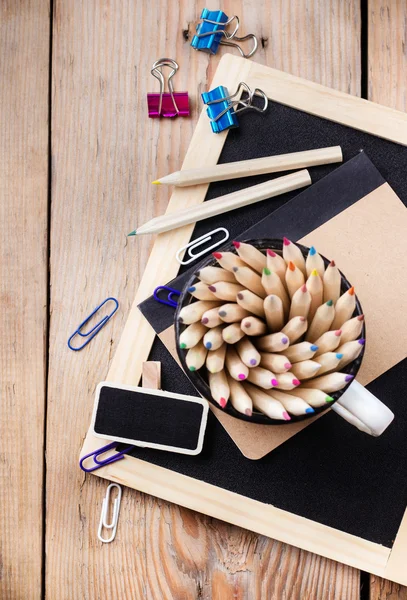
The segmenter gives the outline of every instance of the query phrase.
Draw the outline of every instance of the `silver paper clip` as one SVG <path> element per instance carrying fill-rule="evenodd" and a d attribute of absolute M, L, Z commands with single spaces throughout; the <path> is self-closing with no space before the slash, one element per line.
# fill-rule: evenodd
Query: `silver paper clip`
<path fill-rule="evenodd" d="M 98 539 L 104 543 L 110 543 L 115 539 L 120 509 L 122 490 L 121 486 L 115 483 L 113 483 L 108 486 L 105 498 L 103 499 L 101 515 L 98 530 Z M 107 522 L 107 516 L 108 518 L 110 499 L 111 491 L 115 486 L 119 492 L 114 502 L 112 512 L 112 519 L 110 523 Z M 103 528 L 110 530 L 112 530 L 111 536 L 105 539 L 102 535 Z"/>
<path fill-rule="evenodd" d="M 228 230 L 222 227 L 213 230 L 190 242 L 186 245 L 182 247 L 177 251 L 176 256 L 177 261 L 182 265 L 188 265 L 197 259 L 225 242 L 229 239 L 229 234 Z M 212 239 L 212 236 L 219 232 L 224 232 L 224 237 L 205 249 L 198 253 L 194 253 L 193 250 L 201 246 Z M 184 250 L 186 256 L 189 256 L 188 260 L 183 260 L 182 257 Z"/>

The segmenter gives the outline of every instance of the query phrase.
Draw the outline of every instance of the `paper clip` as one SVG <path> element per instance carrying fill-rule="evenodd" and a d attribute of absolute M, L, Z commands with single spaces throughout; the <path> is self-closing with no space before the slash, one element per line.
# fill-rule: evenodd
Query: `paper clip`
<path fill-rule="evenodd" d="M 74 351 L 78 351 L 84 348 L 99 332 L 106 324 L 114 314 L 117 310 L 119 306 L 117 299 L 113 297 L 107 297 L 100 305 L 96 307 L 90 315 L 83 321 L 69 338 L 67 343 L 69 348 Z M 109 301 L 114 302 L 115 306 L 111 313 L 105 316 L 87 333 L 83 333 L 81 330 L 100 309 Z M 80 347 L 73 347 L 71 343 L 72 339 L 77 335 L 87 339 L 85 341 Z"/>
<path fill-rule="evenodd" d="M 173 299 L 173 296 L 180 296 L 181 292 L 175 289 L 168 286 L 162 285 L 164 286 L 158 286 L 154 291 L 153 295 L 155 300 L 163 304 L 173 307 L 177 307 L 177 301 Z M 166 299 L 164 298 L 160 298 L 159 293 L 163 290 L 169 292 Z"/>
<path fill-rule="evenodd" d="M 115 539 L 121 503 L 122 489 L 120 485 L 112 482 L 107 489 L 105 498 L 103 498 L 101 515 L 98 530 L 98 537 L 101 542 L 106 543 L 110 543 Z M 108 516 L 111 492 L 113 488 L 117 488 L 118 494 L 114 501 L 112 513 L 112 519 L 110 523 L 106 522 Z M 110 538 L 103 538 L 102 533 L 103 527 L 112 531 Z"/>
<path fill-rule="evenodd" d="M 238 38 L 237 34 L 240 24 L 239 18 L 235 15 L 229 18 L 223 11 L 210 11 L 204 8 L 201 14 L 201 21 L 196 27 L 196 33 L 192 40 L 191 45 L 194 49 L 216 54 L 220 44 L 237 48 L 241 55 L 245 58 L 249 58 L 256 52 L 258 45 L 257 37 L 253 34 L 249 34 Z M 253 39 L 253 47 L 249 53 L 245 54 L 241 47 L 237 44 L 230 40 L 233 40 L 241 42 L 249 39 Z M 231 33 L 224 29 L 234 21 L 236 22 L 235 28 Z M 223 41 L 222 37 L 226 38 Z"/>
<path fill-rule="evenodd" d="M 125 454 L 130 451 L 134 448 L 134 446 L 130 446 L 119 452 L 110 456 L 103 460 L 99 460 L 99 457 L 109 451 L 116 449 L 119 443 L 114 441 L 84 456 L 80 459 L 79 464 L 80 468 L 85 472 L 92 472 L 102 467 L 115 462 L 119 460 L 123 459 Z M 84 461 L 90 458 L 93 458 L 94 466 L 88 468 L 83 465 Z"/>
<path fill-rule="evenodd" d="M 187 265 L 191 263 L 198 258 L 217 247 L 225 242 L 229 239 L 229 231 L 222 227 L 213 230 L 190 242 L 186 245 L 179 249 L 176 254 L 176 258 L 178 262 L 182 265 Z M 198 253 L 193 253 L 193 250 L 201 246 L 212 239 L 212 236 L 219 232 L 224 232 L 224 237 L 205 249 Z M 181 256 L 185 250 L 185 256 L 189 256 L 188 260 L 183 260 Z"/>
<path fill-rule="evenodd" d="M 268 99 L 265 93 L 258 88 L 251 90 L 249 86 L 244 82 L 240 82 L 235 93 L 230 95 L 226 87 L 220 86 L 208 92 L 201 93 L 203 101 L 207 106 L 207 113 L 210 119 L 211 126 L 214 133 L 219 133 L 227 129 L 240 126 L 236 115 L 244 110 L 251 109 L 263 114 L 267 110 L 268 104 Z M 264 106 L 260 108 L 253 105 L 253 100 L 254 96 L 258 96 L 264 99 Z M 242 89 L 247 95 L 247 97 L 235 99 L 234 98 L 240 95 Z"/>
<path fill-rule="evenodd" d="M 160 81 L 160 93 L 147 93 L 148 113 L 150 118 L 185 116 L 189 116 L 189 103 L 188 92 L 174 92 L 172 79 L 179 67 L 175 60 L 166 58 L 161 58 L 154 63 L 151 70 L 151 74 Z M 167 67 L 171 68 L 167 81 L 169 92 L 165 92 L 165 81 L 162 67 Z"/>

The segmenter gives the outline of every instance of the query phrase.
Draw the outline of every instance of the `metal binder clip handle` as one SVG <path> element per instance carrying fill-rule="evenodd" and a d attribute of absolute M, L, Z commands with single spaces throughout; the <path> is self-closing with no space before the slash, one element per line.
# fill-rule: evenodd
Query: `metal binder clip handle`
<path fill-rule="evenodd" d="M 177 251 L 176 256 L 177 261 L 182 265 L 188 265 L 197 259 L 225 242 L 229 239 L 229 234 L 228 230 L 222 227 L 220 227 L 205 234 L 183 246 Z M 210 246 L 205 248 L 199 253 L 192 252 L 198 247 L 200 247 L 207 242 L 211 241 L 214 234 L 222 232 L 226 235 Z M 182 260 L 182 256 L 184 251 L 186 256 L 189 256 L 188 260 Z"/>
<path fill-rule="evenodd" d="M 235 115 L 245 110 L 251 109 L 264 114 L 268 107 L 268 98 L 264 92 L 258 88 L 252 89 L 244 82 L 240 82 L 235 92 L 222 98 L 206 102 L 207 106 L 223 102 L 228 101 L 228 106 L 215 117 L 210 119 L 211 122 L 216 122 L 223 116 L 233 108 Z M 253 105 L 253 101 L 254 95 L 263 98 L 264 102 L 263 107 L 258 107 Z M 241 92 L 241 87 L 247 93 L 247 97 L 234 100 L 235 96 L 240 96 Z"/>
<path fill-rule="evenodd" d="M 110 543 L 115 539 L 120 509 L 122 490 L 121 485 L 113 483 L 108 486 L 104 500 L 103 498 L 101 515 L 98 528 L 98 539 L 104 543 Z M 118 494 L 114 501 L 112 513 L 112 519 L 110 523 L 107 522 L 111 492 L 113 488 L 117 488 Z M 109 538 L 103 538 L 102 533 L 103 527 L 112 531 L 112 532 Z"/>
<path fill-rule="evenodd" d="M 175 111 L 178 116 L 179 110 L 174 97 L 174 92 L 172 78 L 178 70 L 179 66 L 175 60 L 167 58 L 162 58 L 153 63 L 151 71 L 152 75 L 159 80 L 160 84 L 160 92 L 158 113 L 161 115 L 162 109 L 162 100 L 165 89 L 165 81 L 163 71 L 162 73 L 162 68 L 165 66 L 172 68 L 168 76 L 167 83 L 169 91 Z"/>
<path fill-rule="evenodd" d="M 197 38 L 201 38 L 213 35 L 216 36 L 224 36 L 226 40 L 220 40 L 219 44 L 237 48 L 242 57 L 247 58 L 251 57 L 256 51 L 258 47 L 258 40 L 254 34 L 247 34 L 246 36 L 240 37 L 236 35 L 240 26 L 240 21 L 238 16 L 234 15 L 225 22 L 210 20 L 212 19 L 202 18 L 202 22 L 212 24 L 218 27 L 221 26 L 225 28 L 234 21 L 236 21 L 235 29 L 231 32 L 226 31 L 226 29 L 216 29 L 202 33 L 195 34 Z M 233 40 L 243 42 L 249 39 L 253 39 L 253 48 L 247 55 L 240 46 L 229 40 Z"/>

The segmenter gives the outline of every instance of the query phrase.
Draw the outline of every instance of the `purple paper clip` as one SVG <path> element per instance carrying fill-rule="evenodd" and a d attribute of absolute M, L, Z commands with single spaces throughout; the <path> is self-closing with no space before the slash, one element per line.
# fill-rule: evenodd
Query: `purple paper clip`
<path fill-rule="evenodd" d="M 107 452 L 116 448 L 119 442 L 113 442 L 96 450 L 84 456 L 80 459 L 79 464 L 80 468 L 85 472 L 92 472 L 102 467 L 115 462 L 124 458 L 124 455 L 136 446 L 130 446 L 119 452 L 103 460 L 99 460 L 99 456 Z M 84 461 L 92 457 L 95 464 L 97 465 L 89 468 L 83 466 Z"/>
<path fill-rule="evenodd" d="M 150 118 L 185 116 L 189 116 L 189 103 L 188 92 L 174 92 L 172 78 L 177 71 L 179 67 L 175 60 L 163 58 L 154 63 L 151 70 L 152 75 L 160 81 L 160 93 L 147 93 L 148 113 Z M 165 81 L 162 69 L 164 66 L 172 68 L 168 78 L 167 82 L 169 92 L 165 92 Z"/>
<path fill-rule="evenodd" d="M 173 299 L 173 296 L 180 296 L 181 292 L 175 289 L 168 286 L 162 285 L 164 286 L 158 286 L 154 291 L 153 295 L 155 300 L 163 304 L 173 307 L 177 307 L 177 301 Z M 163 289 L 168 293 L 167 298 L 159 298 L 159 294 Z"/>

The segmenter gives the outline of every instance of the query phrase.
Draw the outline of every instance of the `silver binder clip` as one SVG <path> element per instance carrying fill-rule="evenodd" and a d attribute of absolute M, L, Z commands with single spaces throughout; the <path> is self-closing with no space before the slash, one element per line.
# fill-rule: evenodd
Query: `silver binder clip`
<path fill-rule="evenodd" d="M 177 251 L 176 256 L 177 261 L 182 265 L 187 265 L 225 242 L 229 239 L 229 234 L 228 230 L 222 227 L 213 230 L 190 242 L 186 245 L 182 247 Z M 201 246 L 207 242 L 211 241 L 213 235 L 219 232 L 223 232 L 225 235 L 219 240 L 214 243 L 210 246 L 205 248 L 199 253 L 194 253 L 193 250 Z M 188 260 L 183 260 L 182 256 L 185 250 L 185 256 L 189 256 Z"/>
<path fill-rule="evenodd" d="M 98 539 L 104 543 L 110 543 L 115 539 L 120 509 L 122 490 L 121 486 L 115 483 L 113 483 L 108 486 L 105 498 L 103 499 L 101 515 L 98 530 Z M 111 491 L 114 487 L 118 489 L 118 494 L 114 502 L 112 512 L 112 519 L 110 523 L 107 522 L 107 516 L 108 518 L 110 499 Z M 112 530 L 111 536 L 107 538 L 102 537 L 102 532 L 103 528 L 110 530 Z"/>

